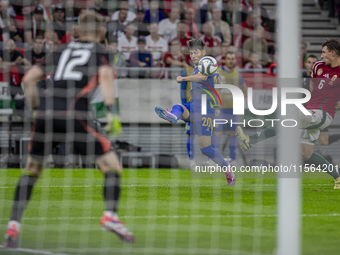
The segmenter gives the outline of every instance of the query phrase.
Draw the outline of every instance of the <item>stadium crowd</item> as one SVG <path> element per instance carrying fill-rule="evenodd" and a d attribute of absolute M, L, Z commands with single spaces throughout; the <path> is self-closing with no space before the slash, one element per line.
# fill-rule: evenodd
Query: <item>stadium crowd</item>
<path fill-rule="evenodd" d="M 119 67 L 135 67 L 146 68 L 146 71 L 139 71 L 123 69 L 117 73 L 120 78 L 132 77 L 145 78 L 165 78 L 164 71 L 150 71 L 149 67 L 170 67 L 185 68 L 192 65 L 187 48 L 187 42 L 193 38 L 202 38 L 207 44 L 207 54 L 216 58 L 220 66 L 225 66 L 225 52 L 234 51 L 236 58 L 235 67 L 247 69 L 260 69 L 275 66 L 275 20 L 270 19 L 267 10 L 260 5 L 258 0 L 181 0 L 127 0 L 115 1 L 93 0 L 80 1 L 68 0 L 13 0 L 5 1 L 1 0 L 0 5 L 0 15 L 1 39 L 3 46 L 0 52 L 0 65 L 16 66 L 21 65 L 29 66 L 43 59 L 46 53 L 55 50 L 59 45 L 79 40 L 79 15 L 89 9 L 96 11 L 103 18 L 103 24 L 100 42 L 105 45 L 112 54 L 112 65 Z M 302 52 L 302 69 L 307 55 Z M 174 73 L 166 77 L 173 78 Z"/>

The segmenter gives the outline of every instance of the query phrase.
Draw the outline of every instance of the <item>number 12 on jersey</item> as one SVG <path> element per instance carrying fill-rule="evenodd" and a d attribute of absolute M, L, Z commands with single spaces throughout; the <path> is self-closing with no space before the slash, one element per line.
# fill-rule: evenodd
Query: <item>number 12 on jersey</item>
<path fill-rule="evenodd" d="M 87 49 L 74 50 L 70 49 L 66 49 L 62 54 L 59 61 L 56 73 L 55 74 L 54 79 L 55 81 L 64 80 L 74 80 L 78 81 L 82 80 L 83 76 L 83 72 L 77 71 L 74 70 L 75 67 L 84 65 L 88 62 L 91 55 L 91 51 Z M 71 55 L 71 60 L 70 58 Z"/>

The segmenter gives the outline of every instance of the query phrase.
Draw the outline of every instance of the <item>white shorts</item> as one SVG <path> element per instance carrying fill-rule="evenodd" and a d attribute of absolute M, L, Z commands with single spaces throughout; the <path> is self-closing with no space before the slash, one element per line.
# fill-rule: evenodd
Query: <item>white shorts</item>
<path fill-rule="evenodd" d="M 305 116 L 302 112 L 299 112 L 300 127 L 302 127 L 303 128 L 299 130 L 299 133 L 300 143 L 305 144 L 313 145 L 313 147 L 316 141 L 317 141 L 320 134 L 320 130 L 322 130 L 328 127 L 331 123 L 333 119 L 328 113 L 320 109 L 314 109 L 312 110 L 307 110 L 313 115 L 309 116 Z"/>

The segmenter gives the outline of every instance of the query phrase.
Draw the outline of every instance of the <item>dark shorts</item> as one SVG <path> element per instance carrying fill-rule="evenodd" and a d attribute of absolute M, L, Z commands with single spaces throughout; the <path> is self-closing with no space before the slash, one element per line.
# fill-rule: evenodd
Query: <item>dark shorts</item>
<path fill-rule="evenodd" d="M 32 127 L 31 136 L 31 140 L 28 146 L 28 150 L 33 158 L 39 161 L 43 160 L 45 156 L 52 154 L 53 148 L 60 143 L 70 143 L 75 153 L 87 156 L 94 156 L 94 158 L 98 157 L 110 151 L 111 143 L 103 134 L 99 133 L 98 129 L 93 120 L 75 119 L 71 120 L 55 119 L 37 119 Z"/>
<path fill-rule="evenodd" d="M 329 132 L 328 126 L 327 128 L 326 128 L 322 130 L 319 131 L 321 132 Z"/>

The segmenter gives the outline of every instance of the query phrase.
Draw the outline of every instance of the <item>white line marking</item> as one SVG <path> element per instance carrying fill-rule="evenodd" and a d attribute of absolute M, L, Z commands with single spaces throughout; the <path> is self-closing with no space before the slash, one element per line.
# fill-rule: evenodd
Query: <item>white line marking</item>
<path fill-rule="evenodd" d="M 223 184 L 211 184 L 195 185 L 165 184 L 125 184 L 119 186 L 123 187 L 228 187 L 227 183 Z M 82 188 L 99 187 L 103 187 L 103 185 L 73 185 L 75 186 L 69 185 L 52 186 L 54 185 L 50 186 L 36 186 L 33 188 Z M 257 187 L 255 186 L 264 187 L 275 187 L 278 185 L 274 184 L 258 184 L 244 183 L 240 183 L 236 185 L 245 186 Z M 301 184 L 304 186 L 331 186 L 334 184 L 330 183 L 328 184 Z M 0 189 L 12 189 L 16 188 L 16 186 L 0 186 Z"/>
<path fill-rule="evenodd" d="M 205 218 L 203 217 L 210 218 L 247 218 L 260 217 L 265 218 L 278 217 L 278 215 L 276 214 L 236 214 L 232 215 L 150 215 L 136 216 L 132 215 L 122 216 L 118 217 L 121 219 L 143 219 L 158 218 L 156 219 L 165 218 Z M 28 217 L 22 219 L 26 221 L 35 220 L 71 220 L 94 219 L 100 219 L 100 217 L 44 217 Z M 301 214 L 301 217 L 339 217 L 340 213 L 334 213 L 332 214 Z M 9 220 L 9 218 L 0 218 L 0 220 Z"/>
<path fill-rule="evenodd" d="M 6 249 L 3 245 L 0 245 L 0 248 L 3 248 L 9 251 L 13 251 L 13 254 L 16 254 L 16 252 L 23 252 L 35 254 L 53 255 L 67 255 L 69 254 L 59 253 L 53 253 L 48 251 L 38 250 L 29 249 L 23 248 L 10 249 Z"/>

